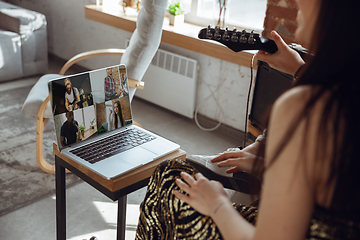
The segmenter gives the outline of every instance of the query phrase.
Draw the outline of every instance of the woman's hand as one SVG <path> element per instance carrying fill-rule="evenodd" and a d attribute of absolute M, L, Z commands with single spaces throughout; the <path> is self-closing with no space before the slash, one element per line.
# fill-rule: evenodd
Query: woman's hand
<path fill-rule="evenodd" d="M 230 152 L 228 152 L 224 153 L 217 157 L 211 160 L 212 164 L 218 162 L 218 167 L 231 167 L 225 171 L 227 172 L 225 173 L 233 173 L 243 171 L 247 172 L 251 172 L 256 156 L 255 154 L 249 153 L 243 150 L 242 151 Z"/>
<path fill-rule="evenodd" d="M 240 151 L 230 152 L 226 152 L 211 160 L 212 163 L 218 163 L 218 167 L 231 167 L 225 171 L 228 173 L 233 173 L 243 171 L 247 172 L 251 172 L 252 170 L 253 164 L 257 156 L 256 155 L 258 151 L 260 144 L 259 142 L 254 142 L 254 143 L 248 146 L 242 150 Z"/>
<path fill-rule="evenodd" d="M 297 52 L 289 47 L 284 41 L 281 37 L 276 31 L 272 31 L 271 36 L 278 48 L 278 51 L 272 54 L 264 51 L 259 51 L 255 57 L 260 60 L 268 63 L 271 67 L 283 72 L 294 75 L 299 68 L 305 63 Z"/>
<path fill-rule="evenodd" d="M 226 203 L 230 203 L 225 192 L 222 184 L 216 181 L 210 181 L 200 173 L 197 173 L 194 178 L 187 173 L 183 172 L 181 174 L 182 180 L 177 178 L 176 183 L 186 194 L 183 194 L 176 190 L 174 190 L 174 195 L 181 200 L 185 201 L 187 203 L 197 211 L 204 215 L 210 216 L 214 214 L 219 210 L 222 205 Z"/>

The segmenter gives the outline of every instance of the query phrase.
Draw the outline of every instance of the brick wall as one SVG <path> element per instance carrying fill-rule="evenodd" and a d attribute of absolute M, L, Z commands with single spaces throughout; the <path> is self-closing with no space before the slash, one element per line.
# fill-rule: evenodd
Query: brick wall
<path fill-rule="evenodd" d="M 270 38 L 270 32 L 275 29 L 283 38 L 288 44 L 294 42 L 294 34 L 296 30 L 297 26 L 296 20 L 298 11 L 297 6 L 295 0 L 268 0 L 266 16 L 264 22 L 264 30 L 262 34 L 264 36 Z"/>

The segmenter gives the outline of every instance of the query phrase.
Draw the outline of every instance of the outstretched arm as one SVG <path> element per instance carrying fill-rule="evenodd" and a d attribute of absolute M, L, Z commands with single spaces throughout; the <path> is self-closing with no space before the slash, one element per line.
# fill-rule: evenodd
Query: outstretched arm
<path fill-rule="evenodd" d="M 71 111 L 71 109 L 69 105 L 69 100 L 67 99 L 65 99 L 65 106 L 68 111 Z"/>

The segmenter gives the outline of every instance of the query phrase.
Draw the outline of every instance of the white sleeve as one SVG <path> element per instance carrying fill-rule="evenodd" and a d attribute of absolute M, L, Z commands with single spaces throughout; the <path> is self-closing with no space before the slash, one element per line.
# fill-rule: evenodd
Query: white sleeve
<path fill-rule="evenodd" d="M 80 95 L 78 89 L 74 87 L 73 89 L 74 89 L 75 96 Z"/>

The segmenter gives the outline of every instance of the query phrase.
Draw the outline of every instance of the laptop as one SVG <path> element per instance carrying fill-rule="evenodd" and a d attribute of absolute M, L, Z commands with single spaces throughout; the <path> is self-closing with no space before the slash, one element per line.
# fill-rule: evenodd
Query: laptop
<path fill-rule="evenodd" d="M 125 65 L 118 65 L 68 76 L 52 80 L 48 84 L 50 100 L 53 115 L 58 146 L 60 152 L 85 167 L 107 179 L 112 179 L 179 149 L 179 145 L 158 135 L 134 125 L 129 95 L 129 90 Z"/>

